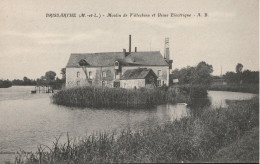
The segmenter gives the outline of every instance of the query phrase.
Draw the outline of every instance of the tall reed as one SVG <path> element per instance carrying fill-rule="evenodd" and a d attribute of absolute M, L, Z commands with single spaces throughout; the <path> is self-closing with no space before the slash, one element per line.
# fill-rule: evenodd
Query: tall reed
<path fill-rule="evenodd" d="M 152 89 L 147 89 L 143 88 L 139 89 L 110 88 L 83 87 L 79 87 L 77 88 L 73 88 L 65 90 L 62 90 L 52 96 L 53 103 L 60 105 L 79 107 L 92 107 L 99 108 L 103 107 L 110 108 L 108 107 L 115 108 L 125 107 L 128 108 L 139 108 L 150 107 L 156 105 L 163 104 L 169 102 L 175 103 L 176 102 L 186 102 L 188 98 L 187 94 L 182 92 L 175 88 L 165 89 L 160 88 Z"/>
<path fill-rule="evenodd" d="M 101 133 L 98 135 L 90 135 L 87 139 L 83 139 L 79 142 L 73 143 L 69 137 L 67 143 L 58 143 L 58 138 L 54 143 L 53 147 L 43 150 L 43 147 L 39 147 L 38 151 L 27 156 L 23 159 L 24 155 L 20 154 L 16 159 L 16 163 L 72 163 L 140 163 L 162 163 L 185 162 L 210 162 L 214 161 L 231 162 L 233 161 L 223 161 L 223 150 L 226 156 L 239 162 L 258 162 L 259 158 L 259 144 L 252 145 L 252 143 L 257 143 L 259 138 L 259 98 L 255 98 L 248 101 L 232 102 L 228 108 L 208 109 L 199 117 L 188 117 L 148 129 L 141 130 L 134 132 L 130 130 L 123 130 L 120 134 L 108 133 Z M 244 138 L 254 133 L 249 141 Z M 231 147 L 235 144 L 242 145 L 239 147 Z M 239 155 L 235 154 L 234 152 L 243 152 Z M 229 148 L 227 153 L 225 148 Z M 240 141 L 246 142 L 241 143 Z"/>

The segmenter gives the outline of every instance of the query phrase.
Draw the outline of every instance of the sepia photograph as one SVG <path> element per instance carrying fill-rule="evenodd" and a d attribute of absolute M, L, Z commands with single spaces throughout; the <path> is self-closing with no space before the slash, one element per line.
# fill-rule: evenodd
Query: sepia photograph
<path fill-rule="evenodd" d="M 0 0 L 0 164 L 74 164 L 97 163 L 259 163 L 259 0 L 156 0 L 152 1 L 148 0 L 73 0 Z"/>

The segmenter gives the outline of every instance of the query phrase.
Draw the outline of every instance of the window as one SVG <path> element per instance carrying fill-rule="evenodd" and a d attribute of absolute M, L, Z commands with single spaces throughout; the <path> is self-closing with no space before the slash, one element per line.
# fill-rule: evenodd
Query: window
<path fill-rule="evenodd" d="M 161 80 L 157 80 L 157 86 L 160 87 L 161 85 Z"/>
<path fill-rule="evenodd" d="M 89 75 L 89 79 L 90 79 L 94 78 L 92 76 L 92 72 L 90 70 Z"/>
<path fill-rule="evenodd" d="M 120 87 L 120 82 L 114 82 L 114 87 L 116 88 Z"/>
<path fill-rule="evenodd" d="M 160 70 L 158 70 L 158 77 L 161 77 L 162 75 L 162 71 Z"/>
<path fill-rule="evenodd" d="M 115 79 L 119 79 L 120 78 L 119 73 L 118 71 L 115 71 Z"/>
<path fill-rule="evenodd" d="M 106 77 L 106 72 L 104 70 L 102 73 L 102 77 Z"/>
<path fill-rule="evenodd" d="M 80 77 L 80 72 L 78 70 L 77 75 L 77 77 Z"/>

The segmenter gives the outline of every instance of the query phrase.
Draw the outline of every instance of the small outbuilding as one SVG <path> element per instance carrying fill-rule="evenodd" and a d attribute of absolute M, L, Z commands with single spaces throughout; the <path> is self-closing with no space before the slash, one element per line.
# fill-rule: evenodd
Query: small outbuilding
<path fill-rule="evenodd" d="M 158 78 L 156 74 L 154 73 L 152 69 L 143 68 L 140 68 L 136 69 L 132 69 L 128 70 L 124 73 L 120 79 L 120 87 L 125 88 L 131 89 L 135 88 L 139 88 L 143 87 L 148 88 L 155 88 L 157 83 L 157 78 Z"/>

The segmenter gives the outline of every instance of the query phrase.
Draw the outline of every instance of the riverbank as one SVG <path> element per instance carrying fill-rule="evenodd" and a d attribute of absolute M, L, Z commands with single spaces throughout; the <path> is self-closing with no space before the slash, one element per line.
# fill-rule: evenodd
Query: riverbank
<path fill-rule="evenodd" d="M 52 148 L 43 147 L 39 147 L 38 151 L 33 154 L 26 154 L 21 153 L 16 159 L 17 164 L 26 161 L 29 163 L 117 163 L 128 163 L 126 162 L 139 163 L 143 162 L 147 163 L 151 162 L 155 163 L 162 162 L 170 163 L 175 162 L 230 162 L 258 162 L 259 158 L 259 146 L 258 141 L 259 135 L 257 131 L 259 131 L 259 96 L 250 100 L 236 101 L 229 102 L 228 108 L 209 109 L 205 109 L 203 113 L 199 116 L 186 117 L 181 119 L 148 129 L 134 132 L 129 129 L 116 134 L 112 133 L 102 133 L 99 135 L 94 135 L 74 143 L 69 137 L 67 143 L 60 145 L 56 139 Z"/>
<path fill-rule="evenodd" d="M 138 89 L 111 88 L 82 87 L 73 88 L 60 91 L 52 96 L 52 100 L 54 104 L 62 105 L 72 107 L 79 107 L 102 108 L 123 108 L 121 107 L 128 108 L 146 108 L 158 105 L 169 103 L 183 103 L 189 101 L 189 88 L 176 88 L 178 87 L 170 88 L 162 88 L 148 89 L 144 88 Z"/>
<path fill-rule="evenodd" d="M 209 90 L 216 91 L 228 91 L 235 92 L 252 93 L 259 94 L 259 84 L 225 84 L 227 85 L 219 84 L 214 84 L 210 86 Z"/>

